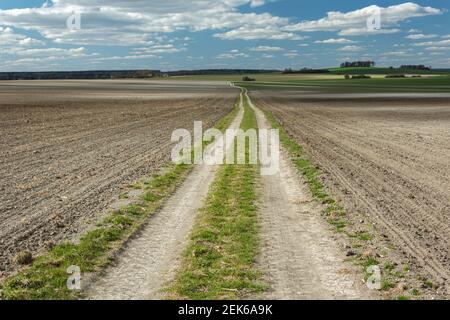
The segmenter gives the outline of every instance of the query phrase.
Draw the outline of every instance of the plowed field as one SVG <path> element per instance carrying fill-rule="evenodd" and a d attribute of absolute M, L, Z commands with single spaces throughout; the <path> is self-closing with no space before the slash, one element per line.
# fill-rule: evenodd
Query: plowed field
<path fill-rule="evenodd" d="M 153 173 L 170 160 L 171 145 L 170 140 L 172 131 L 179 128 L 193 129 L 194 121 L 203 121 L 204 127 L 210 127 L 232 109 L 236 96 L 236 90 L 220 84 L 213 85 L 189 83 L 185 85 L 178 83 L 172 87 L 171 82 L 119 81 L 33 81 L 29 82 L 0 82 L 0 275 L 5 275 L 15 269 L 11 259 L 19 252 L 27 249 L 35 254 L 53 243 L 77 233 L 129 185 L 138 179 Z"/>

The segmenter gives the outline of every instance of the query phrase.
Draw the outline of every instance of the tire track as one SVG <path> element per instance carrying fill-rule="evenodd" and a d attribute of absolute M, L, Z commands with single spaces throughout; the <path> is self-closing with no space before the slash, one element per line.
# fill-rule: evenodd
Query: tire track
<path fill-rule="evenodd" d="M 329 227 L 323 220 L 321 216 L 321 209 L 312 198 L 309 191 L 292 165 L 287 154 L 282 152 L 280 156 L 280 172 L 272 176 L 261 176 L 263 203 L 260 211 L 261 217 L 262 250 L 258 263 L 266 275 L 268 281 L 271 285 L 271 290 L 263 297 L 270 299 L 342 299 L 356 299 L 369 298 L 371 294 L 360 286 L 361 280 L 355 270 L 351 270 L 344 262 L 345 257 L 337 246 Z M 271 128 L 263 113 L 250 102 L 256 114 L 259 129 L 267 129 Z"/>

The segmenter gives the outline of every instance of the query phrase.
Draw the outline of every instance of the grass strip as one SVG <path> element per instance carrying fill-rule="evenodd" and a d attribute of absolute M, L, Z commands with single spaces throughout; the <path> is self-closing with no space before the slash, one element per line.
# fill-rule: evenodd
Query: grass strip
<path fill-rule="evenodd" d="M 224 299 L 240 299 L 251 293 L 262 292 L 266 287 L 260 280 L 260 274 L 253 268 L 258 249 L 257 192 L 256 194 L 259 171 L 259 166 L 246 164 L 247 165 L 225 165 L 220 168 L 216 178 L 207 196 L 204 207 L 200 211 L 196 219 L 188 248 L 185 252 L 182 265 L 173 283 L 168 290 L 171 299 L 213 300 Z M 246 130 L 257 127 L 255 116 L 245 98 L 244 103 L 244 114 L 241 129 Z M 248 156 L 248 144 L 245 150 Z"/>
<path fill-rule="evenodd" d="M 78 243 L 64 242 L 57 245 L 46 254 L 34 260 L 30 266 L 4 281 L 0 288 L 0 299 L 5 300 L 69 300 L 82 298 L 80 291 L 69 290 L 66 283 L 69 276 L 66 269 L 70 266 L 79 266 L 82 274 L 98 272 L 105 268 L 113 259 L 114 255 L 132 235 L 143 225 L 145 221 L 163 205 L 165 201 L 184 180 L 192 169 L 191 165 L 178 165 L 168 164 L 160 174 L 156 175 L 144 183 L 144 191 L 140 200 L 116 211 L 97 224 L 95 228 L 82 236 Z M 232 111 L 218 122 L 214 127 L 222 131 L 229 127 L 239 111 L 239 105 L 237 101 Z"/>

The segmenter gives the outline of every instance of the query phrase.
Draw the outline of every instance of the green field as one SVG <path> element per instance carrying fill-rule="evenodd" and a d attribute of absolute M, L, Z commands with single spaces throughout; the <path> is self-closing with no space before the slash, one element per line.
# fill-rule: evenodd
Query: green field
<path fill-rule="evenodd" d="M 231 82 L 248 89 L 268 89 L 285 90 L 316 91 L 338 93 L 338 92 L 349 93 L 355 92 L 360 93 L 369 92 L 428 92 L 432 93 L 441 92 L 450 92 L 450 69 L 420 70 L 406 70 L 395 68 L 373 67 L 369 68 L 329 68 L 330 73 L 314 74 L 310 73 L 288 74 L 283 74 L 279 72 L 269 73 L 251 74 L 211 75 L 183 76 L 169 77 L 170 80 L 224 81 Z M 370 75 L 371 79 L 345 79 L 346 74 L 353 75 Z M 386 78 L 386 76 L 394 74 L 404 74 L 407 78 Z M 253 82 L 242 82 L 244 75 L 256 80 Z"/>
<path fill-rule="evenodd" d="M 239 74 L 231 75 L 211 75 L 176 77 L 168 78 L 172 80 L 224 81 L 233 82 L 248 89 L 266 89 L 289 90 L 330 92 L 345 92 L 349 93 L 356 92 L 432 92 L 450 92 L 450 75 L 421 75 L 421 77 L 393 78 L 385 78 L 386 74 L 376 74 L 370 75 L 372 79 L 354 79 L 346 80 L 344 75 L 330 74 L 291 74 L 270 73 L 266 74 L 251 74 L 245 75 Z M 247 76 L 256 80 L 253 82 L 243 82 L 242 77 Z M 362 70 L 368 68 L 357 68 Z"/>
<path fill-rule="evenodd" d="M 412 75 L 410 74 L 429 75 L 450 75 L 450 69 L 444 69 L 422 70 L 416 70 L 395 68 L 377 67 L 355 67 L 353 68 L 329 68 L 328 70 L 333 74 L 337 74 L 341 75 L 348 74 L 364 74 L 373 75 L 380 74 L 378 75 L 397 74 L 405 74 Z"/>
<path fill-rule="evenodd" d="M 433 76 L 435 77 L 413 78 L 399 78 L 389 79 L 377 77 L 370 79 L 360 79 L 346 80 L 342 77 L 339 79 L 328 78 L 299 80 L 287 79 L 283 81 L 267 81 L 245 82 L 236 83 L 249 89 L 270 89 L 312 91 L 339 92 L 421 92 L 450 92 L 450 76 Z"/>
<path fill-rule="evenodd" d="M 263 74 L 242 74 L 220 75 L 177 76 L 166 78 L 172 80 L 186 80 L 209 81 L 219 81 L 238 82 L 243 80 L 241 79 L 245 76 L 255 79 L 259 82 L 284 81 L 310 80 L 327 79 L 341 79 L 344 77 L 339 75 L 325 74 L 293 74 L 271 73 L 267 73 Z"/>

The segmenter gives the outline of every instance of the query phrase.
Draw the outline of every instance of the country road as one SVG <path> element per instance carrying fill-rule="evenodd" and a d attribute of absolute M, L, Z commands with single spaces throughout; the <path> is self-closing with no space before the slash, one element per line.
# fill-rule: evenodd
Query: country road
<path fill-rule="evenodd" d="M 287 154 L 282 151 L 280 157 L 280 169 L 278 174 L 261 177 L 261 206 L 259 210 L 261 249 L 255 267 L 261 270 L 270 288 L 259 299 L 357 299 L 370 297 L 367 291 L 362 287 L 360 275 L 344 262 L 344 255 L 337 246 L 330 228 L 321 217 L 321 208 L 312 198 L 306 185 L 292 166 Z M 141 232 L 128 243 L 114 264 L 105 270 L 102 276 L 88 286 L 86 293 L 89 299 L 111 300 L 122 299 L 159 299 L 164 298 L 163 288 L 173 280 L 180 265 L 183 250 L 187 247 L 189 237 L 197 212 L 201 207 L 219 168 L 218 166 L 198 165 L 182 185 L 169 199 L 162 209 L 153 216 Z M 243 102 L 245 98 L 254 112 L 260 129 L 269 129 L 270 125 L 262 112 L 251 101 L 246 90 L 242 90 L 239 114 L 229 128 L 239 128 L 243 115 Z M 215 145 L 210 145 L 210 151 Z"/>

